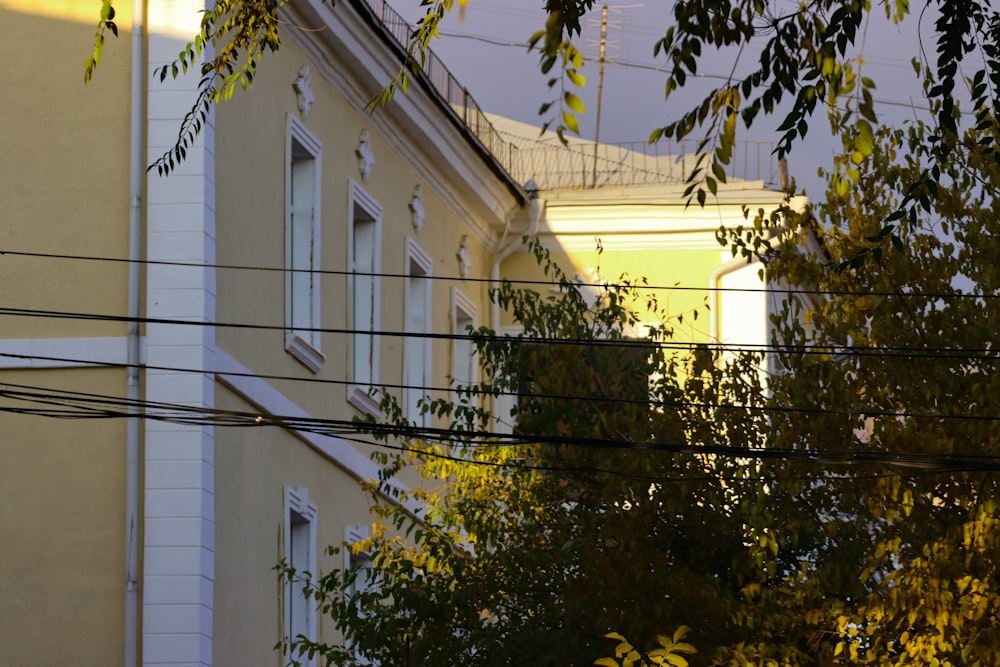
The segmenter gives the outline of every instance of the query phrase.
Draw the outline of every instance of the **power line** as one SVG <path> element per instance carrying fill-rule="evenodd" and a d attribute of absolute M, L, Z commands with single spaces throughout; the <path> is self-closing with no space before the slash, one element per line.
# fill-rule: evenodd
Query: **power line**
<path fill-rule="evenodd" d="M 339 327 L 291 327 L 283 325 L 188 320 L 154 317 L 133 317 L 96 313 L 0 307 L 0 316 L 6 316 L 183 326 L 270 331 L 291 331 L 348 335 L 503 343 L 522 345 L 576 346 L 689 351 L 701 349 L 737 353 L 813 355 L 847 357 L 910 358 L 914 359 L 987 361 L 1000 359 L 1000 351 L 989 347 L 978 348 L 883 346 L 867 346 L 853 345 L 846 347 L 830 344 L 759 344 L 749 343 L 733 344 L 718 342 L 659 340 L 626 337 L 616 338 L 579 338 L 499 335 L 495 333 L 446 333 L 359 329 Z"/>
<path fill-rule="evenodd" d="M 678 400 L 642 399 L 594 394 L 570 394 L 530 391 L 515 391 L 496 388 L 488 382 L 471 385 L 440 386 L 393 383 L 380 383 L 373 388 L 380 390 L 417 390 L 424 394 L 456 392 L 470 397 L 511 396 L 524 400 L 546 400 L 578 403 L 589 402 L 607 405 L 640 405 L 655 408 L 691 408 L 701 410 L 736 410 L 767 414 L 781 413 L 826 415 L 850 417 L 873 417 L 899 419 L 920 419 L 950 421 L 1000 421 L 1000 415 L 982 415 L 912 412 L 859 406 L 847 409 L 774 405 L 763 404 L 758 405 L 727 403 L 712 403 Z M 350 387 L 358 384 L 348 380 L 204 369 L 146 364 L 134 364 L 96 361 L 74 358 L 8 353 L 0 353 L 0 357 L 6 358 L 89 365 L 104 368 L 137 368 L 141 370 L 213 375 L 218 378 L 243 377 L 282 381 L 310 383 Z"/>
<path fill-rule="evenodd" d="M 962 455 L 834 450 L 813 450 L 723 445 L 706 443 L 665 442 L 536 434 L 510 434 L 491 431 L 457 431 L 449 429 L 327 419 L 269 415 L 262 413 L 194 407 L 160 402 L 134 401 L 119 397 L 19 384 L 5 383 L 0 390 L 0 397 L 49 405 L 64 406 L 65 410 L 0 407 L 0 411 L 70 418 L 140 418 L 181 424 L 248 427 L 275 426 L 314 434 L 340 437 L 345 434 L 365 433 L 374 436 L 415 438 L 461 445 L 478 442 L 492 446 L 565 445 L 606 450 L 628 450 L 704 456 L 708 455 L 739 460 L 781 460 L 826 465 L 853 465 L 874 464 L 927 471 L 946 472 L 1000 471 L 1000 457 L 987 455 Z M 378 442 L 377 447 L 404 448 Z M 89 404 L 112 407 L 98 409 Z M 525 463 L 517 466 L 529 469 Z"/>
<path fill-rule="evenodd" d="M 0 255 L 53 259 L 118 263 L 136 263 L 141 265 L 282 273 L 291 275 L 295 273 L 349 277 L 357 276 L 378 278 L 435 280 L 495 285 L 499 282 L 515 285 L 530 285 L 557 288 L 564 287 L 560 282 L 550 280 L 502 278 L 498 281 L 488 278 L 428 275 L 417 275 L 405 273 L 369 272 L 327 269 L 302 269 L 245 265 L 144 259 L 135 260 L 124 258 L 99 256 L 21 251 L 2 249 Z M 916 298 L 940 300 L 953 299 L 979 299 L 990 300 L 1000 298 L 1000 291 L 989 294 L 979 294 L 958 292 L 907 292 L 885 291 L 830 290 L 768 286 L 759 288 L 741 287 L 697 287 L 693 286 L 603 282 L 596 284 L 568 280 L 566 285 L 638 290 L 719 293 L 753 293 L 828 296 L 871 296 L 891 298 Z"/>

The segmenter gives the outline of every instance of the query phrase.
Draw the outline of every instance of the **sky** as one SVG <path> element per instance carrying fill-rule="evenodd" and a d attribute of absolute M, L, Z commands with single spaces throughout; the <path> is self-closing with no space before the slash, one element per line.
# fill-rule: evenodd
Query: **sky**
<path fill-rule="evenodd" d="M 605 143 L 645 141 L 654 128 L 664 125 L 696 102 L 734 68 L 735 53 L 716 54 L 702 62 L 700 75 L 672 97 L 669 104 L 664 100 L 665 58 L 653 59 L 653 46 L 670 24 L 672 3 L 661 0 L 608 0 L 608 42 L 601 100 L 599 139 Z M 539 126 L 538 107 L 554 97 L 538 67 L 538 55 L 525 49 L 529 36 L 544 25 L 543 0 L 470 0 L 462 18 L 456 9 L 443 23 L 441 39 L 432 42 L 432 49 L 485 110 Z M 913 103 L 920 104 L 920 91 L 909 59 L 918 53 L 917 20 L 912 18 L 901 28 L 891 24 L 877 13 L 860 36 L 854 50 L 865 57 L 864 74 L 877 81 L 876 110 L 883 119 L 895 122 L 914 117 Z M 807 138 L 789 155 L 789 172 L 801 188 L 814 199 L 822 194 L 822 181 L 815 175 L 818 167 L 829 164 L 840 145 L 830 134 L 825 114 L 813 118 Z M 600 4 L 586 19 L 582 36 L 577 42 L 585 57 L 586 87 L 579 93 L 589 110 L 580 119 L 581 137 L 592 141 L 596 132 L 599 69 Z M 782 116 L 759 119 L 750 130 L 742 130 L 739 138 L 760 143 L 762 154 L 769 155 Z M 390 0 L 390 4 L 412 23 L 422 15 L 418 0 Z M 752 47 L 744 52 L 745 61 L 752 65 L 761 51 Z M 774 5 L 791 4 L 789 0 L 775 0 Z M 925 18 L 924 34 L 933 27 Z"/>

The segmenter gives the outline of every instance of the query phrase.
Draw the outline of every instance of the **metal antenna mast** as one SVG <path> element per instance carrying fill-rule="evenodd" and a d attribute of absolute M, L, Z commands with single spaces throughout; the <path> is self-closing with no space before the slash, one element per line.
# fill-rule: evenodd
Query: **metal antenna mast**
<path fill-rule="evenodd" d="M 597 172 L 602 100 L 603 82 L 606 51 L 607 34 L 608 7 L 606 3 L 602 7 L 602 13 L 599 54 L 599 74 L 597 96 L 596 127 L 595 134 L 593 172 L 593 187 L 597 186 Z"/>

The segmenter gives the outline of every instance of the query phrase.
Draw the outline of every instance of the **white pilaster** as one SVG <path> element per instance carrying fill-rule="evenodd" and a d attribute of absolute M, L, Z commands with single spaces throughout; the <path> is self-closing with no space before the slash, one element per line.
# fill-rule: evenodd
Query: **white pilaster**
<path fill-rule="evenodd" d="M 212 664 L 214 569 L 214 427 L 145 422 L 145 472 L 142 664 L 192 667 Z M 210 116 L 195 144 L 187 149 L 187 159 L 166 178 L 150 172 L 147 179 L 146 224 L 148 259 L 210 264 L 215 263 L 214 119 Z M 148 0 L 149 54 L 147 121 L 147 156 L 151 162 L 171 148 L 184 115 L 191 109 L 197 94 L 199 72 L 161 84 L 153 69 L 169 62 L 198 30 L 206 0 Z M 215 321 L 215 274 L 212 268 L 149 265 L 147 273 L 146 316 L 205 323 Z M 211 326 L 152 324 L 146 330 L 146 362 L 152 366 L 210 369 L 214 366 L 215 336 Z M 208 375 L 149 370 L 146 374 L 146 401 L 210 408 L 214 405 L 214 380 Z"/>

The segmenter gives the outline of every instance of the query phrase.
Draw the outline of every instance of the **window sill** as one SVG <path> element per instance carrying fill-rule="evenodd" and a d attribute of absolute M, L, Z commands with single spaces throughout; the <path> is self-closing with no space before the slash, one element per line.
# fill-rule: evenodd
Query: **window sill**
<path fill-rule="evenodd" d="M 286 336 L 286 351 L 294 357 L 301 363 L 314 373 L 318 373 L 325 362 L 325 356 L 315 347 L 309 342 L 297 334 L 289 333 Z"/>
<path fill-rule="evenodd" d="M 353 385 L 348 388 L 347 400 L 351 405 L 364 414 L 377 419 L 381 417 L 381 413 L 379 403 L 375 398 L 368 393 L 370 387 L 361 385 Z"/>

